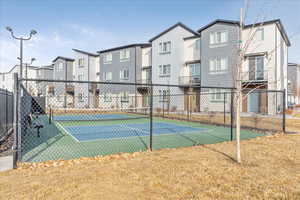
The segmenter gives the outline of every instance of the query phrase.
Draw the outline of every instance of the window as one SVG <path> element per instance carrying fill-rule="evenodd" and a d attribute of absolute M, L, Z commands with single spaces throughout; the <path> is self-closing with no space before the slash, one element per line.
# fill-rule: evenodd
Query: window
<path fill-rule="evenodd" d="M 111 81 L 112 79 L 112 72 L 105 72 L 104 75 L 104 80 L 107 81 Z"/>
<path fill-rule="evenodd" d="M 225 31 L 220 31 L 216 32 L 210 33 L 210 44 L 212 45 L 216 44 L 220 44 L 228 42 L 228 33 Z"/>
<path fill-rule="evenodd" d="M 209 70 L 210 74 L 223 73 L 227 71 L 228 67 L 228 59 L 226 58 L 214 58 L 216 59 L 211 59 L 209 63 Z"/>
<path fill-rule="evenodd" d="M 162 76 L 170 76 L 171 69 L 171 65 L 169 64 L 167 65 L 159 65 L 159 75 Z"/>
<path fill-rule="evenodd" d="M 258 28 L 256 31 L 255 35 L 255 39 L 258 41 L 260 41 L 264 40 L 264 28 Z"/>
<path fill-rule="evenodd" d="M 264 57 L 262 56 L 253 56 L 248 58 L 249 62 L 249 80 L 263 80 L 264 78 Z"/>
<path fill-rule="evenodd" d="M 167 90 L 159 90 L 159 102 L 169 102 L 170 100 L 170 90 L 169 89 Z"/>
<path fill-rule="evenodd" d="M 188 64 L 190 75 L 191 76 L 200 76 L 200 63 L 194 63 L 192 64 Z"/>
<path fill-rule="evenodd" d="M 78 61 L 78 67 L 84 67 L 84 58 L 80 58 Z"/>
<path fill-rule="evenodd" d="M 130 57 L 130 50 L 128 49 L 124 49 L 126 50 L 121 50 L 120 53 L 120 61 L 128 60 Z"/>
<path fill-rule="evenodd" d="M 107 64 L 112 62 L 112 54 L 110 53 L 108 53 L 104 55 L 104 63 Z"/>
<path fill-rule="evenodd" d="M 120 80 L 128 80 L 129 78 L 129 70 L 128 69 L 124 69 L 120 71 Z"/>
<path fill-rule="evenodd" d="M 62 71 L 63 71 L 63 63 L 61 62 L 59 63 L 58 63 L 56 67 L 56 71 L 59 71 L 57 72 Z"/>
<path fill-rule="evenodd" d="M 210 89 L 211 97 L 211 101 L 214 102 L 224 102 L 224 92 L 220 89 Z"/>
<path fill-rule="evenodd" d="M 80 93 L 78 95 L 78 100 L 79 102 L 83 102 L 83 95 L 84 94 Z"/>
<path fill-rule="evenodd" d="M 128 92 L 125 91 L 121 93 L 121 102 L 129 102 L 129 97 Z"/>
<path fill-rule="evenodd" d="M 159 53 L 161 54 L 170 53 L 171 51 L 171 41 L 166 41 L 168 42 L 160 42 L 159 45 Z"/>
<path fill-rule="evenodd" d="M 79 74 L 78 76 L 78 80 L 81 81 L 85 80 L 84 79 L 84 75 L 83 74 Z"/>
<path fill-rule="evenodd" d="M 104 102 L 112 102 L 112 95 L 109 93 L 104 93 Z"/>

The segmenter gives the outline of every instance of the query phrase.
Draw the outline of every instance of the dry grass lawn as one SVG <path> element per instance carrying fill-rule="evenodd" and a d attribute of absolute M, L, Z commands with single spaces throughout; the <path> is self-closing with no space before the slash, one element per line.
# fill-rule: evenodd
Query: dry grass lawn
<path fill-rule="evenodd" d="M 182 200 L 209 199 L 286 199 L 300 199 L 300 134 L 293 135 L 280 135 L 257 138 L 242 142 L 242 154 L 243 162 L 240 166 L 233 161 L 235 145 L 230 142 L 211 145 L 174 149 L 166 149 L 150 152 L 144 152 L 92 158 L 86 158 L 69 161 L 61 161 L 33 164 L 22 164 L 19 169 L 0 173 L 0 199 L 73 199 L 102 199 L 106 200 L 119 199 L 153 199 L 157 200 L 168 199 Z"/>

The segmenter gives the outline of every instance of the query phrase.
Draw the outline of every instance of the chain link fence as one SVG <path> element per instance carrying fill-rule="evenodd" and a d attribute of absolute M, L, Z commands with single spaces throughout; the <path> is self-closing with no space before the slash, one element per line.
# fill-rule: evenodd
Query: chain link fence
<path fill-rule="evenodd" d="M 3 89 L 0 89 L 0 138 L 0 155 L 4 155 L 4 152 L 10 151 L 11 150 L 13 138 L 12 139 L 13 118 L 13 93 Z"/>
<path fill-rule="evenodd" d="M 132 152 L 156 149 L 181 147 L 216 143 L 235 139 L 235 97 L 235 91 L 231 88 L 220 88 L 186 85 L 143 84 L 127 83 L 72 81 L 38 80 L 27 80 L 27 82 L 33 82 L 38 89 L 29 91 L 21 85 L 19 130 L 18 151 L 18 160 L 28 162 L 35 162 L 51 160 L 99 156 L 124 152 Z M 274 115 L 283 123 L 282 110 L 284 109 L 282 100 L 276 104 L 274 114 L 271 106 L 272 96 L 276 95 L 283 100 L 280 92 L 260 91 L 260 99 L 267 101 L 267 106 L 261 101 L 255 103 L 255 98 L 245 94 L 248 103 L 245 110 L 243 109 L 241 124 L 242 128 L 241 139 L 247 139 L 263 135 L 260 129 L 265 127 L 258 122 L 264 117 L 267 119 Z M 256 123 L 249 123 L 249 120 L 256 120 Z M 282 126 L 277 128 L 282 130 Z"/>

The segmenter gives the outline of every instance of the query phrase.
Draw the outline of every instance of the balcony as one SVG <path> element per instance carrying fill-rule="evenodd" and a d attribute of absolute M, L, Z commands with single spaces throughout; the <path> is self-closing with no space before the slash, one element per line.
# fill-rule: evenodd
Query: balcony
<path fill-rule="evenodd" d="M 263 83 L 268 81 L 268 71 L 250 71 L 246 72 L 242 72 L 241 77 L 241 78 L 244 83 L 246 82 L 257 83 L 255 84 L 259 83 Z"/>
<path fill-rule="evenodd" d="M 146 85 L 137 85 L 137 88 L 138 92 L 143 93 L 148 92 L 149 87 Z M 151 79 L 149 78 L 147 79 L 141 79 L 137 80 L 137 83 L 140 84 L 151 84 Z"/>
<path fill-rule="evenodd" d="M 67 93 L 72 94 L 74 94 L 74 85 L 72 84 L 66 84 L 66 87 L 65 88 Z"/>
<path fill-rule="evenodd" d="M 200 85 L 201 81 L 201 76 L 199 75 L 192 75 L 190 76 L 180 76 L 179 79 L 179 85 L 187 85 L 185 86 L 192 85 Z"/>
<path fill-rule="evenodd" d="M 89 92 L 98 94 L 100 91 L 97 84 L 95 83 L 91 83 L 93 84 L 89 84 Z"/>

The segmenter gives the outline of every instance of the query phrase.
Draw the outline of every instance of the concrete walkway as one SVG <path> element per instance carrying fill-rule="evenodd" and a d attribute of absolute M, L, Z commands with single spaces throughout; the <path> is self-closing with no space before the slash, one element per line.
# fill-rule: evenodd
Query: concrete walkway
<path fill-rule="evenodd" d="M 4 157 L 0 157 L 0 171 L 4 171 L 6 170 L 13 169 L 13 156 L 6 156 Z"/>

